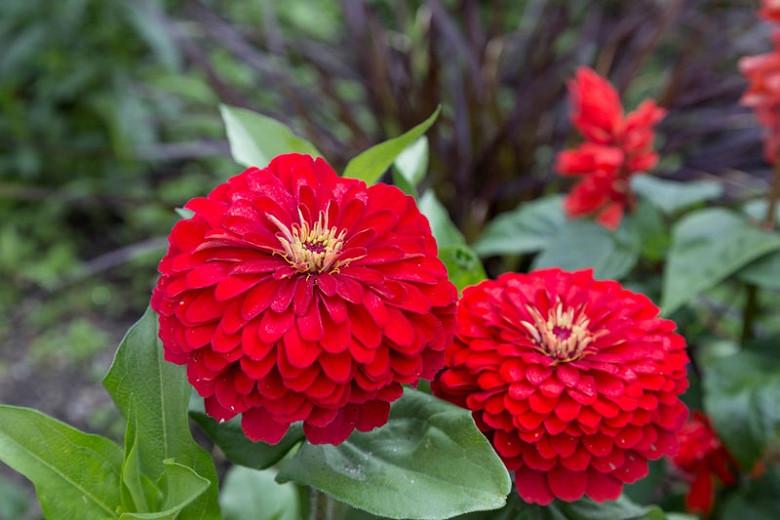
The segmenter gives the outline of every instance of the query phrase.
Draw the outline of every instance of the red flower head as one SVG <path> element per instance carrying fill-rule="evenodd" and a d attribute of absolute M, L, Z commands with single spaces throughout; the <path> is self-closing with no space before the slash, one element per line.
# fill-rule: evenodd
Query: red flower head
<path fill-rule="evenodd" d="M 736 483 L 736 478 L 733 471 L 735 464 L 732 458 L 720 441 L 709 420 L 705 415 L 699 412 L 694 412 L 689 420 L 678 434 L 679 449 L 672 459 L 675 465 L 685 472 L 691 480 L 691 485 L 686 498 L 686 507 L 690 512 L 707 513 L 711 510 L 714 500 L 714 484 L 713 480 L 716 476 L 725 485 L 732 485 Z"/>
<path fill-rule="evenodd" d="M 666 113 L 652 101 L 645 101 L 633 112 L 625 116 L 618 93 L 608 81 L 589 68 L 581 67 L 570 85 L 574 108 L 572 121 L 586 141 L 574 150 L 563 151 L 559 154 L 556 169 L 562 176 L 583 176 L 564 202 L 568 214 L 574 218 L 595 213 L 598 222 L 610 229 L 617 229 L 625 211 L 633 205 L 634 199 L 628 182 L 633 175 L 647 171 L 657 165 L 658 157 L 652 148 L 654 135 L 653 129 Z"/>
<path fill-rule="evenodd" d="M 250 168 L 215 188 L 208 196 L 192 199 L 185 207 L 196 213 L 191 219 L 179 221 L 171 231 L 169 251 L 159 264 L 160 278 L 152 297 L 152 306 L 159 315 L 160 333 L 167 361 L 186 365 L 190 382 L 205 399 L 207 413 L 223 421 L 241 413 L 244 433 L 254 441 L 278 442 L 294 421 L 303 421 L 304 432 L 311 443 L 340 443 L 355 429 L 368 431 L 387 422 L 390 403 L 402 394 L 402 384 L 415 384 L 420 377 L 431 378 L 442 365 L 445 347 L 451 340 L 457 294 L 438 255 L 428 222 L 418 210 L 413 199 L 396 188 L 382 184 L 367 187 L 363 181 L 338 177 L 324 160 L 296 154 L 278 156 L 264 169 Z"/>
<path fill-rule="evenodd" d="M 770 163 L 774 163 L 780 151 L 780 30 L 773 34 L 774 48 L 772 52 L 754 56 L 743 57 L 739 63 L 740 70 L 748 81 L 748 88 L 740 101 L 744 105 L 753 108 L 760 124 L 764 127 L 765 133 L 764 151 L 766 160 Z"/>
<path fill-rule="evenodd" d="M 647 474 L 647 462 L 673 451 L 676 435 L 688 412 L 678 397 L 687 387 L 686 370 L 687 357 L 684 339 L 674 332 L 675 323 L 658 317 L 658 308 L 645 296 L 628 291 L 615 281 L 595 281 L 591 271 L 568 272 L 549 268 L 528 274 L 507 274 L 464 290 L 456 315 L 456 341 L 448 348 L 445 367 L 433 384 L 437 395 L 472 410 L 475 420 L 510 470 L 514 470 L 516 487 L 524 501 L 546 505 L 556 498 L 572 502 L 586 495 L 598 502 L 618 498 L 624 484 L 636 481 Z"/>
<path fill-rule="evenodd" d="M 774 22 L 780 22 L 780 0 L 763 0 L 761 9 L 759 12 L 760 16 L 769 21 Z"/>

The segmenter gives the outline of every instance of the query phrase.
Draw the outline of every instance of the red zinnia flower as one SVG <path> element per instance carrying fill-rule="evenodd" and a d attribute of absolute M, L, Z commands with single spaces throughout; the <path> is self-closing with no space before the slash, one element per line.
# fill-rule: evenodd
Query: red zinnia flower
<path fill-rule="evenodd" d="M 565 201 L 567 213 L 572 217 L 595 214 L 599 223 L 610 229 L 617 229 L 625 211 L 633 205 L 634 199 L 629 183 L 631 176 L 645 172 L 657 165 L 658 157 L 652 148 L 654 135 L 653 128 L 665 116 L 665 111 L 650 100 L 644 102 L 633 112 L 625 116 L 618 93 L 608 81 L 589 68 L 581 67 L 570 85 L 574 108 L 572 121 L 586 141 L 576 149 L 560 152 L 556 167 L 559 173 L 566 176 L 584 176 L 575 187 Z"/>
<path fill-rule="evenodd" d="M 568 272 L 552 268 L 527 274 L 509 273 L 464 290 L 456 315 L 456 340 L 448 349 L 444 369 L 434 382 L 434 393 L 473 411 L 475 420 L 510 470 L 515 470 L 515 482 L 520 496 L 528 502 L 546 505 L 556 498 L 572 502 L 586 495 L 598 502 L 618 498 L 624 483 L 634 482 L 647 474 L 647 461 L 660 458 L 674 449 L 676 432 L 682 426 L 688 411 L 678 397 L 687 387 L 685 340 L 675 332 L 674 322 L 658 317 L 658 308 L 645 296 L 624 289 L 616 281 L 596 281 L 590 271 Z"/>
<path fill-rule="evenodd" d="M 725 485 L 730 486 L 736 484 L 736 477 L 733 471 L 735 464 L 732 458 L 719 439 L 706 416 L 699 412 L 694 412 L 691 417 L 678 434 L 679 449 L 672 459 L 675 465 L 685 472 L 691 478 L 691 485 L 686 498 L 686 506 L 689 511 L 700 513 L 708 513 L 712 508 L 714 500 L 714 478 L 718 478 Z"/>
<path fill-rule="evenodd" d="M 215 188 L 207 197 L 194 198 L 185 205 L 196 215 L 175 225 L 169 237 L 170 248 L 158 266 L 161 276 L 152 296 L 152 306 L 159 314 L 160 334 L 168 361 L 186 365 L 190 382 L 205 399 L 207 413 L 223 421 L 241 413 L 244 433 L 254 441 L 278 442 L 293 421 L 303 421 L 304 432 L 311 443 L 341 443 L 355 429 L 367 431 L 387 422 L 390 403 L 402 394 L 402 384 L 415 384 L 420 377 L 431 378 L 442 365 L 445 347 L 451 339 L 457 293 L 437 255 L 437 248 L 426 219 L 418 210 L 413 199 L 391 185 L 379 184 L 369 187 L 362 181 L 338 177 L 324 160 L 296 154 L 277 156 L 266 169 L 250 168 Z"/>
<path fill-rule="evenodd" d="M 776 22 L 780 22 L 780 0 L 763 0 L 761 9 L 759 12 L 760 16 L 769 21 Z"/>
<path fill-rule="evenodd" d="M 748 81 L 749 85 L 741 100 L 743 105 L 753 108 L 760 124 L 764 127 L 765 133 L 764 151 L 766 160 L 770 163 L 774 163 L 777 159 L 780 148 L 780 30 L 773 34 L 774 48 L 772 52 L 754 56 L 743 57 L 739 63 L 740 69 Z"/>

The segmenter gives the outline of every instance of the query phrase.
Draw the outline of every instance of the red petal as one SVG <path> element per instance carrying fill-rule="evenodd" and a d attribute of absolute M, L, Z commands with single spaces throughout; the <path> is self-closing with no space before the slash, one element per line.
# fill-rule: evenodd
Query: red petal
<path fill-rule="evenodd" d="M 523 500 L 529 503 L 539 504 L 545 506 L 550 504 L 554 498 L 544 474 L 526 467 L 522 467 L 515 472 L 515 483 L 518 493 Z"/>
<path fill-rule="evenodd" d="M 277 422 L 274 417 L 263 408 L 254 408 L 243 413 L 241 423 L 242 429 L 247 437 L 254 442 L 264 442 L 272 444 L 278 443 L 285 435 L 289 427 L 289 423 Z"/>
<path fill-rule="evenodd" d="M 580 499 L 584 495 L 587 485 L 587 472 L 575 472 L 562 468 L 553 468 L 547 475 L 547 481 L 553 494 L 558 498 L 568 501 L 575 501 Z"/>
<path fill-rule="evenodd" d="M 303 340 L 295 328 L 291 328 L 284 336 L 284 344 L 286 356 L 290 363 L 294 366 L 300 368 L 306 368 L 312 365 L 317 359 L 320 353 L 320 348 L 314 343 Z"/>
<path fill-rule="evenodd" d="M 623 486 L 619 480 L 609 475 L 603 474 L 596 471 L 591 471 L 588 473 L 587 490 L 587 494 L 593 501 L 600 502 L 615 500 L 620 496 Z"/>

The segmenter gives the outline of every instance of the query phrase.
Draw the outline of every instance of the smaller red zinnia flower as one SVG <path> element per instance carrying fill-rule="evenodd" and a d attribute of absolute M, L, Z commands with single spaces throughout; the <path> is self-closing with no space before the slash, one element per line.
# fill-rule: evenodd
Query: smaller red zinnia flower
<path fill-rule="evenodd" d="M 694 412 L 691 417 L 678 434 L 679 449 L 672 459 L 675 465 L 683 471 L 691 480 L 690 488 L 685 500 L 687 509 L 692 512 L 707 514 L 712 508 L 714 500 L 714 479 L 718 478 L 724 485 L 728 486 L 736 484 L 736 477 L 734 473 L 735 464 L 733 459 L 721 442 L 707 417 L 700 412 Z"/>
<path fill-rule="evenodd" d="M 764 129 L 765 133 L 764 150 L 766 160 L 770 163 L 775 162 L 780 151 L 780 30 L 773 34 L 774 48 L 771 52 L 759 55 L 743 57 L 739 63 L 739 68 L 748 81 L 748 88 L 742 96 L 741 103 L 754 109 L 757 119 Z"/>
<path fill-rule="evenodd" d="M 629 182 L 633 175 L 645 172 L 657 165 L 658 157 L 653 150 L 654 126 L 665 116 L 665 111 L 650 100 L 644 102 L 634 111 L 625 116 L 618 93 L 608 81 L 589 68 L 581 67 L 569 85 L 574 105 L 572 121 L 586 141 L 575 149 L 561 152 L 558 157 L 556 168 L 561 175 L 583 177 L 566 199 L 565 206 L 570 217 L 578 217 L 594 214 L 599 223 L 610 229 L 617 229 L 626 210 L 631 208 L 634 202 Z"/>
<path fill-rule="evenodd" d="M 676 443 L 675 436 L 688 414 L 679 396 L 687 387 L 685 342 L 672 321 L 658 317 L 659 310 L 647 297 L 624 289 L 617 281 L 595 281 L 591 271 L 569 272 L 549 268 L 528 274 L 509 273 L 465 289 L 457 310 L 455 342 L 447 348 L 445 366 L 431 385 L 436 395 L 471 410 L 476 421 L 508 468 L 515 472 L 515 486 L 524 501 L 546 505 L 557 499 L 574 502 L 586 495 L 597 502 L 618 498 L 625 483 L 632 483 L 647 475 L 648 462 L 673 452 Z"/>
<path fill-rule="evenodd" d="M 780 0 L 763 0 L 762 7 L 759 12 L 760 16 L 765 19 L 772 22 L 780 22 Z"/>

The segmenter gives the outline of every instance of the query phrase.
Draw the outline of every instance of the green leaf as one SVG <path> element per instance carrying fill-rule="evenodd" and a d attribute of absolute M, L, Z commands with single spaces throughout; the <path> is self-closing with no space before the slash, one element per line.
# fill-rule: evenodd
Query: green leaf
<path fill-rule="evenodd" d="M 429 159 L 429 147 L 427 138 L 424 136 L 418 139 L 403 150 L 394 161 L 394 170 L 412 187 L 416 188 L 424 178 L 427 172 Z"/>
<path fill-rule="evenodd" d="M 633 178 L 632 187 L 634 191 L 667 214 L 672 214 L 700 203 L 721 197 L 723 193 L 723 187 L 719 182 L 706 180 L 689 182 L 685 183 L 665 180 L 649 175 L 641 175 Z"/>
<path fill-rule="evenodd" d="M 220 500 L 223 513 L 224 520 L 298 520 L 305 517 L 297 487 L 291 483 L 280 484 L 275 481 L 276 471 L 272 470 L 259 471 L 237 466 L 232 468 L 226 475 Z"/>
<path fill-rule="evenodd" d="M 763 454 L 769 445 L 779 441 L 780 415 L 780 362 L 776 359 L 745 350 L 727 356 L 713 357 L 706 360 L 704 375 L 704 405 L 720 436 L 731 453 L 741 464 L 744 469 L 749 471 Z"/>
<path fill-rule="evenodd" d="M 701 292 L 711 288 L 755 259 L 780 248 L 780 236 L 760 230 L 752 225 L 740 215 L 724 209 L 707 209 L 690 214 L 675 225 L 672 235 L 672 243 L 664 275 L 662 306 L 665 313 L 669 314 L 688 302 Z"/>
<path fill-rule="evenodd" d="M 280 460 L 297 444 L 304 438 L 300 424 L 293 424 L 283 439 L 276 446 L 260 442 L 253 442 L 247 439 L 240 426 L 240 419 L 237 418 L 227 422 L 219 423 L 204 413 L 194 411 L 190 411 L 190 416 L 219 447 L 232 463 L 255 469 L 265 469 L 275 464 Z"/>
<path fill-rule="evenodd" d="M 381 428 L 368 433 L 356 432 L 345 442 L 338 446 L 304 444 L 296 454 L 282 464 L 279 479 L 296 481 L 319 489 L 341 501 L 374 514 L 392 518 L 417 518 L 440 519 L 471 511 L 499 508 L 504 504 L 511 485 L 507 470 L 486 439 L 477 429 L 469 412 L 424 393 L 406 387 L 403 397 L 393 405 L 389 422 Z"/>
<path fill-rule="evenodd" d="M 465 244 L 465 240 L 462 234 L 452 221 L 446 209 L 441 203 L 433 192 L 429 190 L 425 192 L 418 202 L 418 207 L 421 213 L 427 217 L 431 228 L 432 233 L 437 242 L 439 248 L 443 248 L 448 246 L 461 245 Z"/>
<path fill-rule="evenodd" d="M 122 469 L 122 506 L 125 511 L 140 512 L 144 513 L 152 511 L 153 505 L 157 503 L 159 490 L 153 488 L 148 490 L 148 478 L 143 473 L 141 465 L 138 436 L 136 435 L 137 427 L 137 420 L 132 400 L 126 424 L 125 439 L 125 451 Z"/>
<path fill-rule="evenodd" d="M 626 216 L 626 225 L 639 239 L 641 255 L 651 261 L 660 262 L 664 260 L 669 247 L 671 238 L 669 227 L 658 209 L 650 203 L 640 201 L 634 212 Z"/>
<path fill-rule="evenodd" d="M 770 467 L 766 474 L 759 479 L 746 481 L 737 491 L 729 495 L 725 500 L 720 518 L 724 520 L 777 520 L 780 516 L 780 474 L 777 468 Z"/>
<path fill-rule="evenodd" d="M 210 480 L 202 477 L 189 467 L 179 464 L 170 459 L 163 461 L 163 472 L 157 487 L 162 490 L 163 500 L 158 512 L 146 513 L 124 513 L 120 516 L 120 520 L 174 520 L 185 518 L 182 511 L 208 490 L 211 485 Z"/>
<path fill-rule="evenodd" d="M 162 349 L 157 338 L 157 317 L 151 310 L 147 310 L 143 317 L 131 328 L 120 344 L 113 363 L 103 383 L 119 409 L 129 419 L 132 406 L 136 420 L 136 431 L 141 472 L 155 482 L 169 469 L 162 461 L 170 459 L 191 468 L 198 474 L 211 482 L 211 488 L 178 515 L 179 520 L 219 518 L 217 474 L 212 459 L 193 439 L 189 428 L 188 407 L 191 390 L 186 378 L 185 368 L 164 361 Z"/>
<path fill-rule="evenodd" d="M 120 504 L 119 490 L 122 453 L 118 446 L 104 437 L 84 433 L 35 410 L 5 405 L 0 405 L 0 460 L 30 480 L 34 484 L 44 515 L 50 520 L 79 518 L 83 520 L 117 518 L 116 510 Z"/>
<path fill-rule="evenodd" d="M 754 284 L 765 289 L 780 290 L 780 252 L 776 252 L 762 257 L 748 265 L 738 273 L 739 279 L 745 282 Z"/>
<path fill-rule="evenodd" d="M 483 256 L 510 254 L 522 254 L 541 250 L 548 246 L 558 233 L 566 224 L 566 217 L 563 209 L 562 196 L 555 195 L 522 204 L 512 211 L 499 215 L 490 222 L 480 237 L 474 245 L 476 252 Z"/>
<path fill-rule="evenodd" d="M 556 267 L 567 270 L 594 268 L 594 277 L 604 279 L 621 279 L 629 273 L 639 259 L 640 241 L 629 227 L 624 225 L 616 232 L 612 232 L 589 220 L 570 220 L 564 225 L 541 253 L 534 259 L 533 268 Z"/>
<path fill-rule="evenodd" d="M 508 505 L 501 510 L 470 514 L 457 517 L 463 520 L 664 520 L 666 517 L 662 510 L 656 506 L 642 506 L 633 502 L 623 494 L 618 500 L 598 503 L 586 498 L 576 502 L 571 503 L 556 501 L 549 505 L 544 507 L 525 503 L 515 497 L 511 498 Z"/>
<path fill-rule="evenodd" d="M 224 105 L 220 105 L 221 114 L 225 125 L 233 159 L 238 163 L 245 166 L 251 166 L 264 167 L 277 155 L 296 152 L 310 155 L 315 157 L 320 155 L 316 148 L 306 140 L 295 135 L 282 123 L 270 117 L 241 108 Z"/>
<path fill-rule="evenodd" d="M 363 180 L 369 185 L 375 183 L 405 149 L 420 138 L 432 125 L 438 117 L 442 107 L 438 107 L 427 119 L 402 135 L 374 146 L 362 152 L 351 160 L 346 166 L 343 176 L 349 178 L 355 178 Z"/>
<path fill-rule="evenodd" d="M 753 221 L 758 224 L 765 220 L 767 213 L 767 199 L 762 197 L 762 198 L 749 201 L 742 206 L 742 212 L 746 215 Z M 780 226 L 780 212 L 778 212 L 776 216 L 775 226 Z"/>
<path fill-rule="evenodd" d="M 485 279 L 486 275 L 484 268 L 477 254 L 467 246 L 463 245 L 455 245 L 441 248 L 438 253 L 439 257 L 447 268 L 449 280 L 457 287 L 458 291 L 462 291 L 465 287 L 476 284 Z"/>

